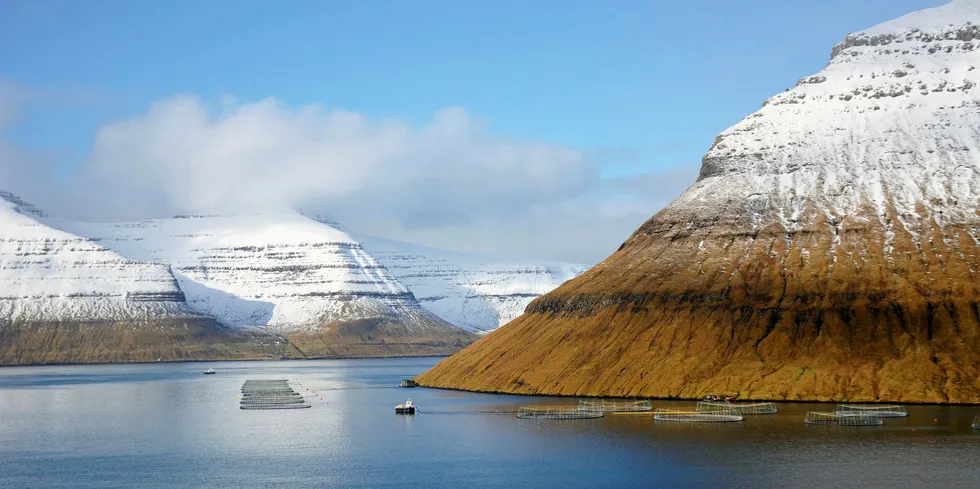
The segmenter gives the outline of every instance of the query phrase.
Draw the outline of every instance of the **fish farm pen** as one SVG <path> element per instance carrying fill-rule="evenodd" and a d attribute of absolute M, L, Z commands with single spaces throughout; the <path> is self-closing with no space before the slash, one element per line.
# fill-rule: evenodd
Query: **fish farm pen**
<path fill-rule="evenodd" d="M 703 413 L 716 413 L 729 414 L 733 412 L 738 415 L 751 415 L 772 414 L 779 413 L 773 402 L 746 403 L 740 404 L 721 401 L 699 401 L 696 410 Z"/>
<path fill-rule="evenodd" d="M 601 418 L 605 415 L 600 411 L 588 411 L 577 408 L 564 407 L 558 406 L 548 406 L 536 407 L 522 407 L 518 409 L 517 419 L 550 419 L 559 420 L 592 419 Z"/>
<path fill-rule="evenodd" d="M 804 421 L 806 424 L 815 425 L 854 426 L 878 426 L 883 425 L 882 419 L 876 416 L 864 414 L 848 414 L 842 415 L 836 412 L 823 412 L 809 411 Z"/>
<path fill-rule="evenodd" d="M 731 409 L 725 412 L 713 412 L 683 411 L 659 408 L 654 413 L 654 420 L 661 421 L 699 423 L 736 422 L 743 421 L 743 416 L 739 414 L 735 410 Z"/>
<path fill-rule="evenodd" d="M 241 389 L 242 395 L 240 403 L 240 409 L 249 410 L 296 409 L 307 408 L 311 407 L 300 394 L 294 391 L 287 380 L 246 380 Z"/>
<path fill-rule="evenodd" d="M 881 418 L 891 418 L 906 417 L 909 415 L 904 406 L 896 405 L 851 405 L 843 404 L 838 406 L 836 412 L 841 415 L 864 415 L 873 416 Z"/>
<path fill-rule="evenodd" d="M 615 412 L 648 412 L 653 410 L 652 404 L 648 401 L 627 401 L 605 400 L 581 400 L 577 410 L 584 411 Z"/>

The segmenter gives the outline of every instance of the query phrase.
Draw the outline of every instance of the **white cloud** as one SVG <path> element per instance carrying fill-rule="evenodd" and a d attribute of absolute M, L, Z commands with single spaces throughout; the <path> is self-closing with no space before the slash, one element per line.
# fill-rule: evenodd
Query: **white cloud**
<path fill-rule="evenodd" d="M 35 193 L 53 213 L 77 219 L 129 220 L 189 213 L 254 212 L 292 207 L 331 215 L 358 232 L 451 248 L 593 262 L 601 260 L 655 211 L 693 182 L 698 169 L 694 166 L 632 178 L 601 179 L 598 164 L 579 150 L 544 143 L 501 138 L 460 108 L 443 109 L 420 127 L 396 120 L 372 120 L 360 114 L 313 105 L 293 109 L 274 99 L 243 103 L 225 96 L 213 111 L 196 97 L 177 96 L 162 100 L 137 117 L 105 125 L 96 134 L 90 155 L 56 194 Z"/>
<path fill-rule="evenodd" d="M 319 205 L 356 205 L 392 214 L 412 228 L 464 223 L 484 215 L 516 212 L 534 204 L 572 197 L 595 184 L 599 173 L 575 150 L 538 143 L 503 140 L 495 137 L 461 109 L 451 108 L 436 113 L 432 121 L 418 128 L 398 121 L 373 121 L 355 113 L 312 106 L 291 109 L 273 99 L 241 104 L 222 113 L 210 113 L 198 98 L 179 96 L 157 103 L 143 116 L 105 126 L 97 134 L 89 163 L 80 176 L 88 181 L 115 189 L 113 193 L 131 204 L 123 208 L 113 202 L 99 213 L 119 219 L 155 212 L 221 212 L 262 210 L 313 202 Z"/>
<path fill-rule="evenodd" d="M 473 223 L 463 232 L 450 228 L 439 229 L 416 232 L 399 230 L 396 224 L 375 226 L 376 232 L 394 233 L 402 239 L 461 249 L 538 257 L 557 258 L 591 264 L 600 261 L 617 249 L 622 242 L 658 210 L 667 204 L 695 181 L 700 165 L 688 164 L 661 171 L 652 171 L 641 175 L 599 181 L 593 188 L 571 199 L 534 206 L 524 212 L 505 219 L 483 219 Z M 360 222 L 370 223 L 369 219 Z"/>

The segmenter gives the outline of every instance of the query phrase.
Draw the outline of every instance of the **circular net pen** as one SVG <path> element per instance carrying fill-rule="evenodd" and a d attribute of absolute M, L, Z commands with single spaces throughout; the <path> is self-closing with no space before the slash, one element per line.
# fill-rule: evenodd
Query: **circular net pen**
<path fill-rule="evenodd" d="M 806 424 L 813 425 L 853 426 L 879 426 L 884 424 L 880 417 L 856 414 L 852 415 L 844 415 L 834 412 L 823 412 L 809 411 L 804 421 Z"/>
<path fill-rule="evenodd" d="M 898 405 L 862 405 L 840 404 L 836 410 L 837 414 L 842 415 L 874 416 L 880 418 L 891 418 L 908 417 L 909 415 L 905 407 Z"/>
<path fill-rule="evenodd" d="M 779 413 L 774 403 L 770 402 L 748 403 L 739 404 L 720 401 L 699 401 L 696 408 L 698 412 L 709 413 L 728 413 L 732 412 L 739 415 L 751 415 L 772 414 Z"/>
<path fill-rule="evenodd" d="M 599 400 L 580 400 L 578 410 L 585 411 L 612 412 L 648 412 L 653 410 L 652 404 L 648 401 L 623 401 L 598 399 Z"/>
<path fill-rule="evenodd" d="M 555 406 L 537 406 L 533 407 L 520 407 L 517 414 L 517 419 L 547 419 L 560 420 L 591 419 L 601 418 L 605 415 L 600 411 L 588 411 L 575 408 Z"/>
<path fill-rule="evenodd" d="M 725 412 L 713 412 L 709 413 L 694 411 L 683 411 L 660 408 L 655 411 L 653 416 L 656 421 L 684 422 L 693 423 L 743 422 L 744 417 L 733 410 Z"/>

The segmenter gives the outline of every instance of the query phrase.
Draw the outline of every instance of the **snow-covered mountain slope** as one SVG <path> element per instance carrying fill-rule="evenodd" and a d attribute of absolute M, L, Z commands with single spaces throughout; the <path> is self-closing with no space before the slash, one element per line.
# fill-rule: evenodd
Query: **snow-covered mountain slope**
<path fill-rule="evenodd" d="M 556 262 L 508 260 L 498 257 L 441 250 L 403 242 L 378 238 L 358 237 L 367 250 L 394 276 L 412 291 L 423 307 L 453 324 L 474 332 L 487 332 L 509 322 L 524 312 L 525 307 L 535 298 L 552 290 L 585 270 L 584 265 Z"/>
<path fill-rule="evenodd" d="M 80 223 L 62 222 L 58 225 L 96 240 L 128 257 L 171 265 L 191 308 L 237 327 L 257 326 L 274 333 L 321 331 L 332 323 L 373 318 L 386 318 L 413 330 L 450 327 L 445 323 L 421 308 L 412 293 L 380 265 L 348 234 L 296 213 L 222 216 L 179 216 L 174 218 L 126 223 Z"/>
<path fill-rule="evenodd" d="M 788 232 L 800 229 L 804 212 L 814 212 L 836 226 L 843 218 L 874 220 L 888 227 L 900 226 L 919 240 L 921 219 L 942 221 L 974 219 L 980 188 L 980 49 L 980 0 L 957 0 L 941 7 L 917 12 L 846 37 L 833 51 L 829 65 L 817 74 L 801 79 L 795 87 L 768 100 L 761 109 L 719 135 L 704 160 L 699 182 L 672 205 L 707 209 L 732 200 L 756 217 L 759 225 L 774 217 Z M 889 221 L 893 213 L 899 222 Z"/>
<path fill-rule="evenodd" d="M 781 94 L 719 136 L 705 156 L 698 182 L 641 226 L 608 259 L 531 303 L 523 316 L 443 362 L 418 379 L 423 385 L 484 391 L 587 396 L 636 396 L 697 398 L 706 394 L 730 394 L 752 399 L 871 402 L 980 403 L 980 86 L 980 0 L 958 0 L 850 35 L 833 49 L 829 66 Z"/>
<path fill-rule="evenodd" d="M 223 328 L 215 320 L 200 315 L 187 306 L 176 279 L 167 266 L 128 259 L 82 236 L 49 227 L 40 211 L 10 194 L 0 192 L 0 365 L 34 364 L 174 361 L 220 359 L 261 359 L 276 353 L 269 346 L 268 337 L 234 333 Z"/>
<path fill-rule="evenodd" d="M 34 322 L 38 321 L 147 320 L 164 317 L 184 317 L 193 315 L 184 303 L 184 296 L 167 266 L 128 259 L 88 239 L 52 228 L 38 221 L 45 217 L 40 211 L 11 194 L 0 191 L 0 321 Z"/>

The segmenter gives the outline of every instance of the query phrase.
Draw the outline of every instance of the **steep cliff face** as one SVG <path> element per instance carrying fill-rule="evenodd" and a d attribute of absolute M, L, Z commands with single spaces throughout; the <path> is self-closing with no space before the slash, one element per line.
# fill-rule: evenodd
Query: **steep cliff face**
<path fill-rule="evenodd" d="M 585 266 L 570 263 L 509 260 L 497 257 L 435 249 L 398 241 L 374 238 L 362 238 L 365 247 L 395 277 L 410 289 L 423 307 L 455 325 L 473 332 L 482 333 L 491 331 L 519 316 L 533 299 L 552 290 L 586 270 Z"/>
<path fill-rule="evenodd" d="M 234 329 L 280 335 L 288 339 L 302 357 L 337 356 L 437 355 L 453 353 L 472 341 L 473 337 L 420 307 L 413 294 L 347 234 L 325 224 L 293 213 L 223 216 L 181 216 L 171 219 L 105 224 L 58 222 L 59 226 L 87 236 L 125 256 L 148 262 L 162 263 L 171 266 L 189 307 Z"/>
<path fill-rule="evenodd" d="M 705 156 L 700 177 L 688 191 L 650 219 L 605 261 L 530 305 L 524 315 L 419 377 L 424 385 L 478 390 L 578 395 L 697 397 L 707 393 L 740 394 L 743 398 L 780 399 L 980 403 L 980 128 L 980 0 L 959 0 L 939 8 L 922 11 L 849 36 L 835 48 L 828 68 L 767 101 L 763 108 L 722 133 Z"/>
<path fill-rule="evenodd" d="M 0 364 L 139 361 L 199 359 L 214 355 L 229 358 L 257 358 L 264 354 L 248 335 L 231 335 L 210 319 L 189 309 L 174 276 L 166 266 L 127 259 L 88 239 L 48 227 L 37 220 L 45 217 L 40 211 L 11 194 L 2 192 L 0 196 Z M 201 338 L 207 338 L 216 345 L 202 345 Z"/>

